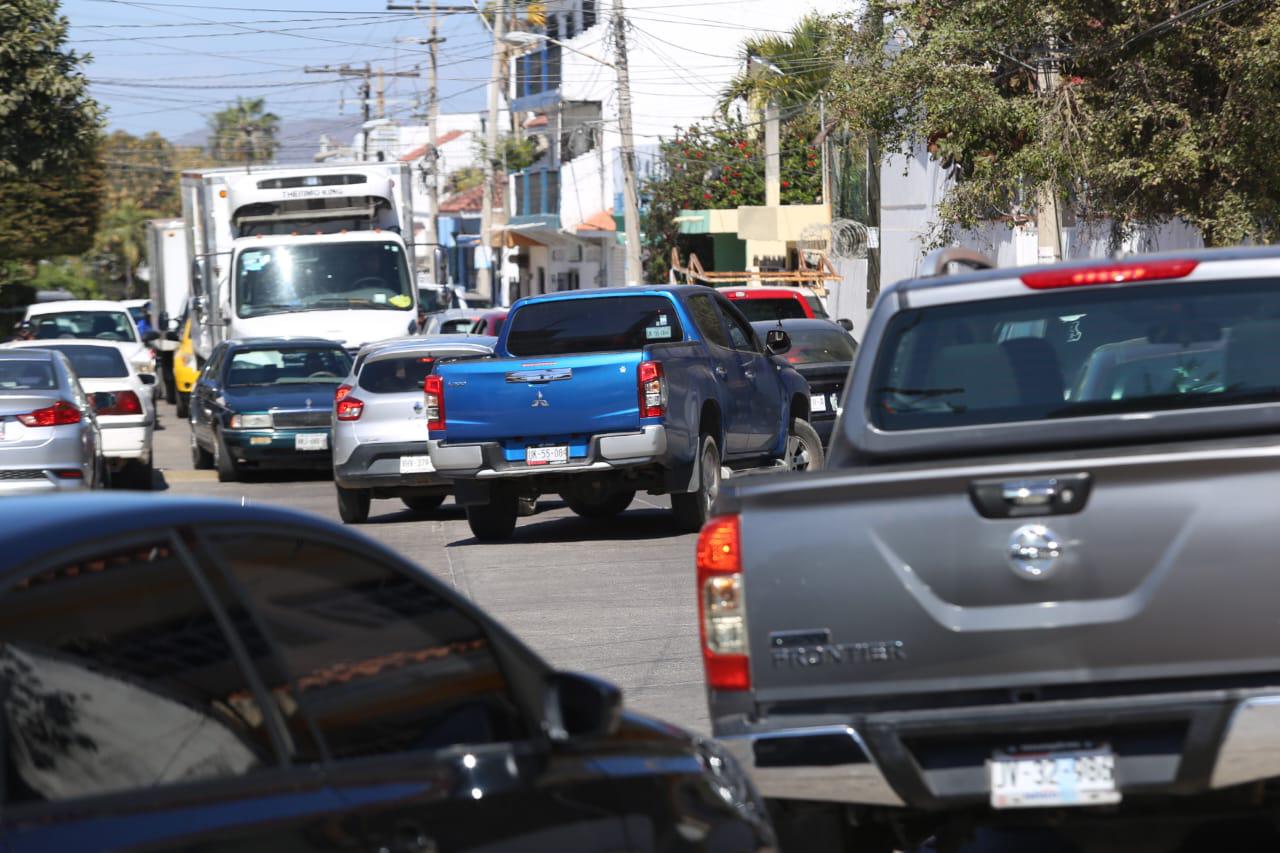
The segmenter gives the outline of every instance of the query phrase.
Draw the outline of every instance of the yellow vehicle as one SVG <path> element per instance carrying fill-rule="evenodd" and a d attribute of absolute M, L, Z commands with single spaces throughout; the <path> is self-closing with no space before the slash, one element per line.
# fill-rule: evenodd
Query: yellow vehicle
<path fill-rule="evenodd" d="M 180 343 L 174 357 L 173 372 L 176 390 L 177 417 L 184 418 L 189 417 L 191 393 L 199 374 L 199 367 L 192 339 L 192 321 L 189 316 L 184 324 Z"/>

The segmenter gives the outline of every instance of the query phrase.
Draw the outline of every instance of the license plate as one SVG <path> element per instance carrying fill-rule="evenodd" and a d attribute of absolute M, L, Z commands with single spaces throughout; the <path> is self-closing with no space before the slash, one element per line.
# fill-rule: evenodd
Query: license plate
<path fill-rule="evenodd" d="M 295 435 L 295 449 L 301 451 L 311 451 L 326 450 L 328 447 L 328 433 L 315 433 L 313 434 L 303 433 Z"/>
<path fill-rule="evenodd" d="M 987 764 L 990 782 L 990 803 L 995 809 L 1037 807 L 1083 806 L 1117 803 L 1122 799 L 1115 780 L 1115 757 L 1110 748 L 1105 746 L 1100 748 L 1028 754 L 997 753 Z"/>
<path fill-rule="evenodd" d="M 435 470 L 431 462 L 429 455 L 416 455 L 412 456 L 400 456 L 400 474 L 429 473 Z"/>
<path fill-rule="evenodd" d="M 531 466 L 535 465 L 564 464 L 569 461 L 569 446 L 545 446 L 541 447 L 526 447 L 526 463 Z"/>
<path fill-rule="evenodd" d="M 816 394 L 811 396 L 811 411 L 817 413 L 824 413 L 828 411 L 828 404 L 826 394 Z"/>

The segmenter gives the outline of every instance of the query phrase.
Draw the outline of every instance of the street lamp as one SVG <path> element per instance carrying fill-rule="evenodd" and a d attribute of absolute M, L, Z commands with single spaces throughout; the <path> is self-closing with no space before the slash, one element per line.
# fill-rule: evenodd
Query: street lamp
<path fill-rule="evenodd" d="M 550 43 L 594 61 L 616 71 L 618 67 L 613 63 L 573 47 L 561 41 L 542 34 L 525 31 L 512 31 L 504 34 L 502 41 L 510 46 L 519 48 L 534 47 L 544 43 Z"/>

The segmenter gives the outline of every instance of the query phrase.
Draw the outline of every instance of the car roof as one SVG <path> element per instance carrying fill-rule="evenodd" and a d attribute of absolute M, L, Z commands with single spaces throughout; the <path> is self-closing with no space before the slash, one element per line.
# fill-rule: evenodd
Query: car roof
<path fill-rule="evenodd" d="M 758 331 L 766 331 L 772 328 L 777 328 L 780 322 L 783 330 L 829 330 L 833 329 L 847 335 L 849 333 L 836 322 L 823 318 L 787 318 L 780 320 L 770 320 L 752 321 L 751 325 Z"/>
<path fill-rule="evenodd" d="M 75 311 L 98 310 L 112 310 L 127 313 L 127 306 L 118 301 L 106 300 L 62 300 L 50 302 L 33 304 L 27 310 L 30 316 L 49 314 L 65 313 Z"/>
<path fill-rule="evenodd" d="M 374 349 L 364 353 L 364 364 L 404 354 L 425 353 L 447 354 L 452 353 L 493 353 L 497 338 L 490 336 L 472 336 L 468 338 L 461 336 L 448 336 L 450 340 L 434 340 L 429 337 L 419 338 L 416 343 L 408 341 L 397 342 L 397 345 Z"/>
<path fill-rule="evenodd" d="M 618 286 L 565 291 L 535 295 L 521 299 L 518 304 L 525 304 L 572 299 L 635 295 L 635 296 L 672 294 L 684 296 L 701 293 L 708 293 L 714 289 L 700 284 L 678 284 L 676 285 L 652 285 Z"/>
<path fill-rule="evenodd" d="M 730 286 L 720 286 L 715 289 L 730 299 L 785 298 L 802 299 L 815 294 L 797 287 L 743 286 L 738 287 Z"/>
<path fill-rule="evenodd" d="M 36 360 L 52 360 L 55 352 L 46 348 L 22 346 L 12 346 L 7 344 L 0 349 L 0 359 L 9 360 Z"/>
<path fill-rule="evenodd" d="M 436 348 L 448 346 L 466 346 L 492 349 L 496 344 L 497 338 L 492 336 L 460 334 L 449 334 L 445 335 L 420 335 L 404 336 L 366 344 L 359 350 L 359 355 L 367 357 L 393 350 L 413 350 L 423 348 Z"/>
<path fill-rule="evenodd" d="M 478 318 L 483 316 L 491 310 L 486 308 L 452 308 L 429 313 L 429 317 L 445 320 L 454 319 Z"/>
<path fill-rule="evenodd" d="M 66 346 L 76 346 L 91 347 L 111 350 L 119 352 L 121 343 L 133 343 L 135 342 L 108 341 L 97 339 L 65 338 L 53 339 L 14 341 L 4 344 L 4 348 L 20 348 L 24 349 L 35 348 L 60 348 Z"/>
<path fill-rule="evenodd" d="M 339 349 L 343 348 L 339 342 L 315 336 L 286 336 L 268 337 L 264 336 L 230 340 L 225 342 L 228 349 L 257 348 L 265 346 L 293 346 L 298 345 L 313 346 L 326 346 Z"/>

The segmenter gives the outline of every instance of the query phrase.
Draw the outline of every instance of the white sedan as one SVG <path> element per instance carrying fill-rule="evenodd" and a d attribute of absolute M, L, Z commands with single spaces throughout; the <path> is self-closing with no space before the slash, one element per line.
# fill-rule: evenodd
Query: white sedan
<path fill-rule="evenodd" d="M 92 401 L 101 436 L 102 454 L 110 472 L 113 485 L 149 490 L 152 484 L 155 411 L 151 392 L 156 380 L 154 374 L 139 374 L 111 342 L 90 340 L 39 340 L 10 343 L 10 347 L 36 348 L 60 352 L 68 358 L 78 377 L 81 388 Z"/>
<path fill-rule="evenodd" d="M 151 344 L 158 336 L 153 332 L 142 335 L 127 307 L 120 302 L 105 300 L 64 300 L 31 305 L 27 310 L 26 319 L 31 322 L 34 339 L 41 341 L 91 340 L 108 342 L 117 348 L 138 374 L 156 374 L 156 363 Z"/>

